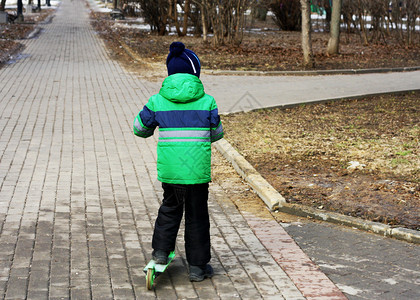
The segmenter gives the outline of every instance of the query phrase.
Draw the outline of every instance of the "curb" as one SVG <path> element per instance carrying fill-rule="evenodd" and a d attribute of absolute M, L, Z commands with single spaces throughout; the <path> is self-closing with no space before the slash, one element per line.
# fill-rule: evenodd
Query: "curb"
<path fill-rule="evenodd" d="M 285 198 L 274 189 L 252 166 L 246 159 L 235 150 L 227 140 L 223 138 L 216 143 L 215 144 L 216 149 L 231 163 L 236 171 L 248 182 L 249 182 L 254 191 L 255 191 L 268 207 L 271 211 L 278 209 L 286 204 L 287 204 Z"/>
<path fill-rule="evenodd" d="M 36 26 L 34 30 L 28 34 L 29 35 L 25 38 L 23 39 L 32 39 L 36 37 L 40 34 L 41 30 L 42 30 L 41 27 L 37 26 Z"/>
<path fill-rule="evenodd" d="M 331 70 L 319 70 L 297 71 L 251 71 L 229 70 L 202 70 L 203 73 L 210 75 L 228 75 L 257 76 L 255 75 L 264 76 L 302 76 L 325 75 L 350 75 L 363 74 L 378 73 L 401 72 L 407 72 L 416 71 L 420 70 L 420 66 L 416 66 L 412 67 L 385 68 L 361 69 L 353 69 Z"/>
<path fill-rule="evenodd" d="M 388 225 L 331 212 L 325 211 L 318 209 L 301 205 L 287 203 L 284 197 L 273 188 L 252 166 L 242 155 L 237 152 L 227 140 L 222 139 L 214 144 L 216 148 L 232 165 L 239 174 L 245 179 L 264 202 L 271 211 L 278 210 L 286 213 L 303 217 L 310 218 L 351 227 L 381 235 L 417 244 L 420 244 L 420 233 L 414 230 L 398 227 L 396 228 Z"/>
<path fill-rule="evenodd" d="M 24 38 L 22 40 L 28 39 L 32 39 L 37 37 L 42 31 L 42 25 L 48 24 L 52 22 L 52 20 L 55 16 L 56 11 L 53 13 L 52 13 L 49 15 L 42 21 L 38 23 L 34 26 L 34 30 L 31 32 Z M 61 1 L 60 3 L 57 7 L 57 8 L 61 5 Z"/>

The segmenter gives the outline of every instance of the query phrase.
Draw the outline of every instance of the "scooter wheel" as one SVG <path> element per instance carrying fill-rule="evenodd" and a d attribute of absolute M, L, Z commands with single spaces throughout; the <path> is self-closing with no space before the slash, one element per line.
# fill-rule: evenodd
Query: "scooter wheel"
<path fill-rule="evenodd" d="M 146 288 L 149 290 L 151 290 L 153 285 L 154 270 L 151 268 L 150 267 L 147 271 L 146 278 Z"/>

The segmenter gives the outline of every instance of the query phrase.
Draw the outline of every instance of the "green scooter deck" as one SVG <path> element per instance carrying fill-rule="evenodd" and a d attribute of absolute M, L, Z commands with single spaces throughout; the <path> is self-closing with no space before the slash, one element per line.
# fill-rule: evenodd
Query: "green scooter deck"
<path fill-rule="evenodd" d="M 148 290 L 152 290 L 153 284 L 157 276 L 158 276 L 165 271 L 174 258 L 175 256 L 175 252 L 173 251 L 169 254 L 168 258 L 168 262 L 166 265 L 162 264 L 158 264 L 152 259 L 146 266 L 143 271 L 146 273 L 146 287 Z"/>

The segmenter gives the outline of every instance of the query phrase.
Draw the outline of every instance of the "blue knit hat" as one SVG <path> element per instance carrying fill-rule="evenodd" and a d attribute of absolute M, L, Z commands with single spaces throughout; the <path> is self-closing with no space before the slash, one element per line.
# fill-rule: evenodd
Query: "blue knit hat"
<path fill-rule="evenodd" d="M 200 76 L 200 72 L 201 66 L 200 61 L 196 54 L 192 51 L 185 48 L 185 45 L 181 42 L 173 42 L 169 47 L 170 52 L 167 57 L 166 63 L 168 72 L 168 76 L 178 73 L 188 73 L 194 75 L 198 77 Z"/>

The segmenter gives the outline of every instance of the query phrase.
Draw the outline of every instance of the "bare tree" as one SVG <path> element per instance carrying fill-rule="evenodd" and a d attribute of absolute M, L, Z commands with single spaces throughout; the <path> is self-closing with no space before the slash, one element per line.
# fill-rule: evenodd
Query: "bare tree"
<path fill-rule="evenodd" d="M 406 43 L 410 45 L 414 43 L 414 36 L 416 32 L 416 21 L 420 14 L 420 0 L 407 0 L 406 5 L 406 13 L 407 19 L 406 23 L 407 31 L 407 38 Z"/>
<path fill-rule="evenodd" d="M 207 42 L 207 35 L 208 31 L 207 20 L 207 16 L 204 3 L 202 3 L 200 4 L 201 14 L 202 27 L 203 37 L 203 41 L 206 42 Z"/>
<path fill-rule="evenodd" d="M 312 47 L 311 32 L 311 17 L 310 0 L 300 0 L 302 9 L 302 47 L 304 59 L 303 62 L 305 67 L 313 68 L 315 64 L 314 59 Z"/>
<path fill-rule="evenodd" d="M 243 37 L 244 23 L 245 21 L 244 14 L 249 5 L 250 0 L 222 0 L 218 1 L 208 0 L 192 0 L 202 7 L 202 12 L 205 12 L 206 17 L 203 17 L 203 23 L 207 17 L 210 22 L 214 36 L 213 42 L 218 45 L 229 43 L 230 44 L 239 45 L 242 41 Z"/>
<path fill-rule="evenodd" d="M 278 25 L 280 29 L 288 31 L 296 31 L 301 30 L 301 5 L 300 0 L 274 0 L 270 3 L 269 7 L 273 14 L 274 14 L 273 18 L 274 22 Z"/>
<path fill-rule="evenodd" d="M 276 15 L 275 19 L 283 30 L 300 30 L 302 19 L 309 20 L 303 32 L 303 38 L 310 41 L 310 16 L 301 16 L 303 2 L 308 8 L 306 12 L 310 13 L 310 3 L 323 7 L 327 13 L 327 19 L 331 18 L 331 22 L 327 21 L 328 28 L 331 33 L 327 53 L 333 54 L 339 52 L 340 22 L 341 14 L 348 33 L 356 32 L 360 35 L 361 41 L 364 45 L 374 42 L 386 42 L 387 38 L 392 35 L 400 40 L 401 44 L 412 45 L 418 42 L 420 37 L 419 30 L 416 30 L 416 22 L 420 12 L 420 0 L 333 0 L 333 5 L 331 10 L 330 0 L 314 0 L 310 1 L 294 0 L 244 0 L 124 0 L 131 5 L 140 6 L 146 21 L 151 25 L 152 30 L 162 35 L 166 33 L 169 24 L 174 25 L 179 36 L 186 35 L 189 26 L 194 26 L 196 35 L 203 33 L 203 40 L 207 40 L 209 31 L 214 34 L 213 42 L 218 45 L 223 44 L 239 45 L 242 41 L 245 22 L 244 13 L 252 4 L 254 8 L 259 5 L 268 6 Z M 311 48 L 309 43 L 303 43 L 302 46 L 309 45 L 306 51 Z M 3 6 L 6 0 L 0 0 Z M 307 36 L 305 32 L 309 32 Z"/>
<path fill-rule="evenodd" d="M 342 3 L 343 20 L 346 27 L 347 34 L 353 33 L 357 26 L 356 25 L 355 20 L 353 17 L 355 14 L 355 9 L 354 0 L 343 0 Z"/>
<path fill-rule="evenodd" d="M 357 15 L 360 27 L 360 31 L 362 40 L 364 45 L 368 45 L 369 44 L 367 35 L 366 26 L 365 20 L 366 20 L 367 7 L 366 0 L 357 0 L 358 2 L 357 1 L 358 6 L 357 7 Z"/>
<path fill-rule="evenodd" d="M 338 54 L 339 52 L 340 27 L 341 13 L 341 9 L 342 1 L 340 0 L 333 0 L 332 13 L 331 21 L 330 26 L 330 36 L 327 48 L 327 52 L 329 55 Z"/>
<path fill-rule="evenodd" d="M 145 18 L 145 22 L 151 26 L 151 30 L 158 33 L 160 35 L 164 35 L 166 32 L 168 21 L 168 17 L 169 5 L 168 0 L 159 0 L 155 1 L 143 0 L 137 0 L 141 8 L 143 17 Z"/>
<path fill-rule="evenodd" d="M 272 2 L 272 0 L 257 0 L 252 2 L 251 4 L 252 16 L 253 21 L 254 19 L 262 21 L 266 21 L 267 14 L 269 9 L 270 2 Z"/>
<path fill-rule="evenodd" d="M 389 9 L 389 3 L 383 0 L 375 0 L 377 1 L 372 1 L 368 4 L 367 8 L 370 14 L 371 20 L 370 29 L 371 35 L 370 39 L 371 41 L 383 39 L 384 42 L 386 42 L 385 31 L 385 18 Z"/>
<path fill-rule="evenodd" d="M 350 26 L 360 34 L 361 40 L 364 45 L 368 45 L 369 43 L 382 42 L 386 43 L 388 37 L 392 35 L 398 39 L 403 44 L 411 45 L 417 42 L 419 38 L 418 29 L 416 32 L 416 20 L 419 16 L 420 8 L 420 0 L 342 0 L 345 22 L 347 26 L 347 31 L 350 32 L 351 30 Z"/>

